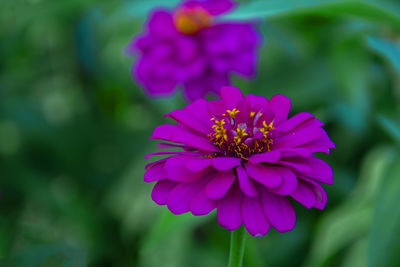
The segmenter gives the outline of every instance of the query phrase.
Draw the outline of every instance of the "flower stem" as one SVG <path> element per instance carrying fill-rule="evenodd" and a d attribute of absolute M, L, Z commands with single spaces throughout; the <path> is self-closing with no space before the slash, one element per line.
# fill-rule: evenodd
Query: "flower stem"
<path fill-rule="evenodd" d="M 242 225 L 241 227 L 231 233 L 230 255 L 229 260 L 229 267 L 241 267 L 242 265 L 244 253 L 245 245 L 246 233 L 245 229 Z"/>

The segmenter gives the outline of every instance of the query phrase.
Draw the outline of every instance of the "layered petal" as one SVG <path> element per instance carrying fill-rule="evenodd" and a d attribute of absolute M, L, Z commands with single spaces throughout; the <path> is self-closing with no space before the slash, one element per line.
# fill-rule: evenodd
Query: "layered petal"
<path fill-rule="evenodd" d="M 234 172 L 231 170 L 223 172 L 218 172 L 212 180 L 208 183 L 206 187 L 205 192 L 207 196 L 208 197 L 212 199 L 219 199 L 225 196 L 225 195 L 228 191 L 232 185 L 236 178 Z"/>
<path fill-rule="evenodd" d="M 179 156 L 175 156 L 169 158 L 164 165 L 164 171 L 166 174 L 169 180 L 171 180 L 179 182 L 192 182 L 202 177 L 206 174 L 211 172 L 213 170 L 211 169 L 207 168 L 201 169 L 203 170 L 197 172 L 193 172 L 187 168 L 186 160 L 192 160 L 192 157 Z"/>
<path fill-rule="evenodd" d="M 281 196 L 276 195 L 271 193 L 264 189 L 261 189 L 262 198 L 261 198 L 263 210 L 266 217 L 272 226 L 280 232 L 285 232 L 289 231 L 293 229 L 296 223 L 296 216 L 294 208 L 290 202 L 287 197 Z"/>
<path fill-rule="evenodd" d="M 160 125 L 154 130 L 153 134 L 150 139 L 159 139 L 177 143 L 181 143 L 186 145 L 192 147 L 200 149 L 207 151 L 213 151 L 217 152 L 220 150 L 215 146 L 206 138 L 192 133 L 187 131 L 176 125 Z"/>
<path fill-rule="evenodd" d="M 167 202 L 168 197 L 170 193 L 178 184 L 177 182 L 168 180 L 163 180 L 158 182 L 157 182 L 152 191 L 152 192 L 151 196 L 153 201 L 157 203 L 159 205 L 165 205 Z"/>
<path fill-rule="evenodd" d="M 248 176 L 246 171 L 243 167 L 239 166 L 236 170 L 238 180 L 240 188 L 243 193 L 248 196 L 253 197 L 258 195 L 257 189 L 255 184 Z"/>
<path fill-rule="evenodd" d="M 251 197 L 245 196 L 242 198 L 241 213 L 243 221 L 246 228 L 251 235 L 256 236 L 262 236 L 266 234 L 270 229 L 270 225 L 264 214 L 261 204 L 260 198 L 256 197 Z"/>
<path fill-rule="evenodd" d="M 144 181 L 147 182 L 152 182 L 162 180 L 167 178 L 167 175 L 164 170 L 164 163 L 159 163 L 149 168 L 146 172 L 144 176 Z"/>
<path fill-rule="evenodd" d="M 205 185 L 211 178 L 211 176 L 206 176 L 201 179 L 197 180 L 196 182 L 180 183 L 172 189 L 168 196 L 167 203 L 169 210 L 175 214 L 180 214 L 188 212 L 190 210 L 193 197 L 199 192 L 204 189 Z"/>
<path fill-rule="evenodd" d="M 287 132 L 293 129 L 300 124 L 309 119 L 314 118 L 314 116 L 310 113 L 304 112 L 302 112 L 295 115 L 289 119 L 281 123 L 278 127 L 279 131 L 283 132 Z"/>
<path fill-rule="evenodd" d="M 249 162 L 253 164 L 264 163 L 275 163 L 279 160 L 281 155 L 280 151 L 276 150 L 275 151 L 271 151 L 259 154 L 255 154 L 253 155 L 249 158 Z"/>
<path fill-rule="evenodd" d="M 197 192 L 193 197 L 190 203 L 190 211 L 191 211 L 193 215 L 199 216 L 201 215 L 205 215 L 209 213 L 216 208 L 216 201 L 207 197 L 204 189 L 202 189 Z"/>
<path fill-rule="evenodd" d="M 274 120 L 276 124 L 280 124 L 282 122 L 287 120 L 288 116 L 291 106 L 291 102 L 289 98 L 285 96 L 281 95 L 276 95 L 270 99 L 269 102 L 270 105 L 274 114 L 275 114 L 275 120 Z"/>
<path fill-rule="evenodd" d="M 241 159 L 237 158 L 229 157 L 216 157 L 212 159 L 212 164 L 215 169 L 221 171 L 227 171 L 232 169 L 235 167 L 240 165 L 241 163 Z"/>
<path fill-rule="evenodd" d="M 236 106 L 239 102 L 240 101 L 244 99 L 244 97 L 242 93 L 237 87 L 231 86 L 225 86 L 221 88 L 221 98 L 224 102 L 226 106 L 228 109 L 232 109 L 236 107 Z"/>
<path fill-rule="evenodd" d="M 287 168 L 283 167 L 273 167 L 274 171 L 276 171 L 281 177 L 282 178 L 282 182 L 278 187 L 274 188 L 270 188 L 269 191 L 279 195 L 288 195 L 292 193 L 297 187 L 298 181 L 296 176 L 293 171 Z"/>
<path fill-rule="evenodd" d="M 189 7 L 195 7 L 200 6 L 207 10 L 210 14 L 215 15 L 219 15 L 229 11 L 230 10 L 235 6 L 235 3 L 231 0 L 206 0 L 208 1 L 200 0 L 189 0 L 184 3 L 184 6 Z"/>
<path fill-rule="evenodd" d="M 235 230 L 241 226 L 242 222 L 241 209 L 241 205 L 242 195 L 237 185 L 233 185 L 225 197 L 217 201 L 217 215 L 219 224 L 229 230 Z"/>
<path fill-rule="evenodd" d="M 323 134 L 323 129 L 318 126 L 311 126 L 313 127 L 308 127 L 296 128 L 285 134 L 276 138 L 275 138 L 273 146 L 272 144 L 272 149 L 274 150 L 282 148 L 288 148 L 300 146 L 307 143 L 312 141 L 322 136 Z"/>
<path fill-rule="evenodd" d="M 276 188 L 281 185 L 283 181 L 282 177 L 278 171 L 273 167 L 259 164 L 250 164 L 250 163 L 245 165 L 246 171 L 251 178 L 269 188 Z"/>
<path fill-rule="evenodd" d="M 201 133 L 206 134 L 209 130 L 207 126 L 203 122 L 199 120 L 186 110 L 178 109 L 175 110 L 165 115 L 169 117 L 170 117 L 179 122 L 192 129 L 193 130 L 198 131 Z"/>
<path fill-rule="evenodd" d="M 307 179 L 303 178 L 299 180 L 298 185 L 295 191 L 291 193 L 291 197 L 309 209 L 313 207 L 323 210 L 325 206 L 327 201 L 327 196 L 325 190 L 317 183 Z"/>
<path fill-rule="evenodd" d="M 192 158 L 187 158 L 185 161 L 185 166 L 189 171 L 194 173 L 197 172 L 201 171 L 211 166 L 212 160 L 213 159 L 201 157 L 194 157 Z"/>
<path fill-rule="evenodd" d="M 315 157 L 303 158 L 295 157 L 297 158 L 291 158 L 287 160 L 287 165 L 291 163 L 293 168 L 300 174 L 322 183 L 329 184 L 333 184 L 333 171 L 330 165 L 324 161 Z"/>
<path fill-rule="evenodd" d="M 170 12 L 166 10 L 159 9 L 155 11 L 150 15 L 150 19 L 148 23 L 148 29 L 150 33 L 155 35 L 158 36 L 166 38 L 170 38 L 176 34 L 176 31 L 172 16 Z"/>

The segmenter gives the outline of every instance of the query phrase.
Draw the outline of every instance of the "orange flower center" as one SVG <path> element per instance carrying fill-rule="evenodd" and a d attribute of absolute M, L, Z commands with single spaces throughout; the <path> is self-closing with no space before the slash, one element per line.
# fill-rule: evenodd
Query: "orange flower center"
<path fill-rule="evenodd" d="M 174 17 L 174 21 L 176 26 L 179 31 L 185 34 L 193 34 L 204 28 L 210 26 L 212 21 L 212 15 L 208 11 L 201 7 L 182 7 L 175 12 Z"/>

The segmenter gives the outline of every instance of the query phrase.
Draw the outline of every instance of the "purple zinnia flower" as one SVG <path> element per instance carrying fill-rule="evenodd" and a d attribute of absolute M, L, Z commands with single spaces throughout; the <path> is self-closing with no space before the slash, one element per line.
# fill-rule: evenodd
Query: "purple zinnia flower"
<path fill-rule="evenodd" d="M 187 99 L 192 100 L 204 97 L 209 91 L 219 94 L 219 89 L 223 86 L 230 85 L 230 73 L 236 73 L 249 78 L 255 75 L 257 52 L 261 39 L 259 35 L 252 24 L 240 22 L 216 22 L 216 17 L 232 9 L 235 4 L 230 0 L 187 0 L 173 10 L 157 9 L 151 14 L 144 33 L 140 34 L 128 47 L 128 52 L 134 54 L 138 52 L 139 58 L 133 69 L 134 76 L 150 95 L 158 96 L 171 94 L 178 85 L 182 85 Z"/>
<path fill-rule="evenodd" d="M 290 231 L 295 226 L 296 220 L 295 211 L 290 201 L 290 197 L 308 208 L 324 209 L 328 197 L 320 183 L 333 184 L 333 173 L 331 167 L 313 154 L 317 152 L 328 153 L 335 145 L 322 128 L 324 124 L 309 113 L 299 113 L 288 119 L 291 103 L 290 99 L 282 95 L 277 95 L 268 100 L 263 96 L 248 95 L 245 98 L 237 87 L 222 87 L 221 92 L 221 100 L 208 101 L 200 99 L 182 109 L 178 109 L 166 115 L 177 121 L 177 125 L 161 125 L 156 128 L 151 138 L 165 140 L 173 143 L 160 143 L 159 148 L 180 148 L 184 151 L 167 151 L 154 153 L 147 155 L 171 154 L 171 156 L 146 165 L 145 182 L 157 182 L 152 192 L 152 198 L 158 205 L 166 205 L 175 215 L 190 211 L 195 215 L 205 215 L 216 208 L 219 224 L 231 231 L 244 224 L 250 234 L 257 236 L 267 234 L 271 225 L 280 232 Z"/>

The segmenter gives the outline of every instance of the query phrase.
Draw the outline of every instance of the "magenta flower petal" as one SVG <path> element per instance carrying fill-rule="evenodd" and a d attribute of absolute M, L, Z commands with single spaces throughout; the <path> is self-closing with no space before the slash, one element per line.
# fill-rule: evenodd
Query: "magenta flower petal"
<path fill-rule="evenodd" d="M 240 101 L 244 99 L 244 97 L 242 93 L 237 87 L 230 86 L 226 86 L 221 88 L 221 98 L 224 102 L 226 106 L 226 108 L 230 109 L 235 107 L 239 102 Z"/>
<path fill-rule="evenodd" d="M 276 172 L 282 177 L 282 182 L 278 187 L 270 189 L 270 191 L 278 195 L 288 195 L 290 194 L 296 189 L 297 185 L 297 178 L 293 171 L 290 169 L 282 167 L 273 167 Z"/>
<path fill-rule="evenodd" d="M 137 56 L 137 62 L 131 73 L 141 86 L 152 96 L 166 96 L 172 94 L 178 86 L 182 86 L 187 99 L 191 101 L 204 97 L 209 93 L 219 94 L 220 88 L 231 84 L 231 74 L 236 74 L 246 78 L 251 78 L 255 75 L 259 56 L 258 51 L 262 41 L 260 34 L 253 23 L 237 22 L 221 22 L 218 16 L 231 10 L 234 6 L 234 1 L 226 0 L 193 0 L 184 1 L 173 10 L 158 9 L 151 13 L 144 29 L 128 46 L 126 50 L 130 54 Z"/>
<path fill-rule="evenodd" d="M 325 131 L 323 131 L 322 134 L 322 136 L 310 142 L 303 145 L 302 144 L 302 148 L 306 149 L 312 153 L 321 152 L 329 154 L 330 150 L 330 148 L 335 148 L 335 144 L 331 141 Z"/>
<path fill-rule="evenodd" d="M 322 160 L 315 157 L 311 157 L 309 158 L 297 158 L 295 159 L 297 163 L 302 164 L 306 166 L 309 166 L 310 170 L 308 171 L 299 171 L 299 173 L 312 179 L 322 183 L 329 184 L 333 184 L 333 171 L 329 164 Z"/>
<path fill-rule="evenodd" d="M 272 226 L 280 232 L 290 231 L 296 225 L 296 215 L 289 198 L 291 198 L 308 208 L 324 209 L 328 198 L 321 184 L 333 184 L 333 172 L 329 164 L 315 156 L 315 152 L 328 152 L 335 146 L 323 129 L 323 123 L 309 113 L 300 113 L 288 119 L 291 103 L 289 99 L 280 95 L 273 97 L 269 102 L 265 97 L 250 95 L 244 97 L 238 88 L 224 86 L 221 90 L 221 100 L 198 100 L 181 110 L 172 111 L 168 116 L 176 121 L 178 125 L 161 125 L 156 128 L 151 138 L 165 140 L 173 143 L 159 143 L 159 148 L 169 150 L 148 154 L 153 155 L 165 154 L 170 157 L 146 165 L 145 182 L 157 181 L 152 193 L 153 200 L 158 204 L 167 206 L 175 214 L 190 212 L 195 215 L 204 215 L 217 208 L 218 223 L 229 230 L 236 229 L 243 224 L 249 233 L 256 236 L 266 234 Z"/>
<path fill-rule="evenodd" d="M 225 197 L 217 201 L 217 215 L 219 224 L 228 229 L 229 230 L 235 230 L 242 225 L 241 207 L 242 195 L 237 186 L 233 186 Z"/>
<path fill-rule="evenodd" d="M 240 188 L 242 192 L 246 195 L 250 197 L 253 197 L 258 195 L 257 189 L 254 183 L 248 176 L 244 168 L 240 166 L 236 169 L 236 170 Z"/>
<path fill-rule="evenodd" d="M 205 193 L 205 190 L 201 190 L 196 194 L 194 195 L 190 203 L 190 210 L 192 214 L 198 216 L 205 215 L 209 213 L 216 208 L 216 201 L 207 197 Z"/>
<path fill-rule="evenodd" d="M 164 163 L 160 163 L 158 164 L 153 166 L 147 170 L 144 176 L 144 181 L 147 182 L 152 182 L 162 180 L 167 178 L 167 175 L 164 170 Z"/>
<path fill-rule="evenodd" d="M 184 94 L 187 99 L 192 100 L 201 98 L 205 96 L 208 90 L 209 91 L 214 91 L 211 89 L 215 86 L 211 83 L 213 82 L 208 82 L 209 78 L 210 77 L 200 77 L 192 79 L 191 79 L 184 82 Z M 206 86 L 206 84 L 209 84 L 209 87 Z"/>
<path fill-rule="evenodd" d="M 278 138 L 276 138 L 276 143 L 273 144 L 274 149 L 293 147 L 295 147 L 300 146 L 318 138 L 318 137 L 322 136 L 322 129 L 318 127 L 308 127 L 310 128 L 295 129 L 289 132 L 285 135 L 283 135 Z"/>
<path fill-rule="evenodd" d="M 235 167 L 240 165 L 241 163 L 241 159 L 228 157 L 216 157 L 212 159 L 212 164 L 215 169 L 219 171 L 227 171 L 232 169 Z"/>
<path fill-rule="evenodd" d="M 311 152 L 307 149 L 303 147 L 303 144 L 301 147 L 291 148 L 286 148 L 278 149 L 279 152 L 280 150 L 281 158 L 293 157 L 298 156 L 306 158 L 312 156 L 312 152 Z"/>
<path fill-rule="evenodd" d="M 168 197 L 170 192 L 178 185 L 178 183 L 173 181 L 167 180 L 164 180 L 157 182 L 152 191 L 152 200 L 158 204 L 161 205 L 165 205 L 167 202 Z"/>
<path fill-rule="evenodd" d="M 298 184 L 297 188 L 296 189 L 291 195 L 295 200 L 303 205 L 309 209 L 313 207 L 320 209 L 324 209 L 327 199 L 326 193 L 320 185 L 314 182 L 308 180 L 308 181 L 304 179 L 301 179 Z"/>
<path fill-rule="evenodd" d="M 256 236 L 262 236 L 266 234 L 270 229 L 270 225 L 265 216 L 258 197 L 253 197 L 243 196 L 241 208 L 242 218 L 243 216 L 243 222 L 246 228 L 251 235 Z"/>
<path fill-rule="evenodd" d="M 208 158 L 196 157 L 193 158 L 187 159 L 185 161 L 186 165 L 185 165 L 187 169 L 191 172 L 195 173 L 203 170 L 212 165 L 212 159 Z"/>
<path fill-rule="evenodd" d="M 161 37 L 170 37 L 174 35 L 176 33 L 174 24 L 173 19 L 170 12 L 169 12 L 165 10 L 155 10 L 151 16 L 151 18 L 148 23 L 148 29 L 151 34 L 157 35 Z"/>
<path fill-rule="evenodd" d="M 251 94 L 247 94 L 245 98 L 248 103 L 252 103 L 253 107 L 254 106 L 266 107 L 268 105 L 268 101 L 266 97 Z"/>
<path fill-rule="evenodd" d="M 283 132 L 287 132 L 293 129 L 300 124 L 309 119 L 313 119 L 314 117 L 311 113 L 303 112 L 295 115 L 289 119 L 280 124 L 277 128 L 281 131 Z"/>
<path fill-rule="evenodd" d="M 193 118 L 193 114 L 190 113 L 184 110 L 178 109 L 174 111 L 165 115 L 168 117 L 170 117 L 175 120 L 189 127 L 193 130 L 198 131 L 202 133 L 207 133 L 208 130 L 206 125 L 201 121 L 195 118 Z"/>
<path fill-rule="evenodd" d="M 228 191 L 232 185 L 235 180 L 235 175 L 231 169 L 230 171 L 220 172 L 207 184 L 205 191 L 206 195 L 211 199 L 219 199 L 223 197 Z"/>
<path fill-rule="evenodd" d="M 264 163 L 275 163 L 279 161 L 281 155 L 280 151 L 276 150 L 277 151 L 271 151 L 259 154 L 251 155 L 253 156 L 249 157 L 249 162 L 253 164 Z"/>
<path fill-rule="evenodd" d="M 195 182 L 181 183 L 173 188 L 169 194 L 167 201 L 167 205 L 171 212 L 175 214 L 181 214 L 190 211 L 191 203 L 193 196 L 197 194 L 199 191 L 204 190 L 204 186 L 209 180 L 211 176 L 205 176 L 205 178 Z"/>
<path fill-rule="evenodd" d="M 246 164 L 245 166 L 248 174 L 251 178 L 269 188 L 276 188 L 282 184 L 283 180 L 283 179 L 279 172 L 274 168 L 270 166 L 260 165 Z"/>
<path fill-rule="evenodd" d="M 193 118 L 195 118 L 203 122 L 208 128 L 208 129 L 212 127 L 213 123 L 210 119 L 208 109 L 208 103 L 206 100 L 202 99 L 198 99 L 190 105 L 186 106 L 184 110 L 185 110 L 192 114 Z"/>
<path fill-rule="evenodd" d="M 293 158 L 289 158 L 285 160 L 281 160 L 277 163 L 280 165 L 286 166 L 289 167 L 297 173 L 308 173 L 311 171 L 311 167 L 298 161 L 295 160 L 299 158 L 294 157 Z"/>
<path fill-rule="evenodd" d="M 177 143 L 182 143 L 188 146 L 201 149 L 208 151 L 218 151 L 218 149 L 214 146 L 205 138 L 199 136 L 187 131 L 176 125 L 160 125 L 154 130 L 153 134 L 150 139 L 159 139 Z"/>
<path fill-rule="evenodd" d="M 224 13 L 232 9 L 235 5 L 235 3 L 231 0 L 189 0 L 184 3 L 185 6 L 190 7 L 195 7 L 200 5 L 213 15 L 219 15 Z"/>
<path fill-rule="evenodd" d="M 204 169 L 198 172 L 192 172 L 187 168 L 185 163 L 187 159 L 191 160 L 191 156 L 190 158 L 178 155 L 179 156 L 174 156 L 169 158 L 164 165 L 164 170 L 169 180 L 171 180 L 181 182 L 192 182 L 203 176 L 211 171 L 210 169 Z"/>
<path fill-rule="evenodd" d="M 281 95 L 276 95 L 270 99 L 269 103 L 271 106 L 272 110 L 275 115 L 276 124 L 280 124 L 282 121 L 286 121 L 291 107 L 291 102 L 289 98 L 285 96 Z"/>
<path fill-rule="evenodd" d="M 274 194 L 270 193 L 266 190 L 262 190 L 262 204 L 264 213 L 271 225 L 275 228 L 280 232 L 285 232 L 289 231 L 293 229 L 296 223 L 296 216 L 295 211 L 290 201 L 286 197 L 282 196 L 278 196 Z"/>

